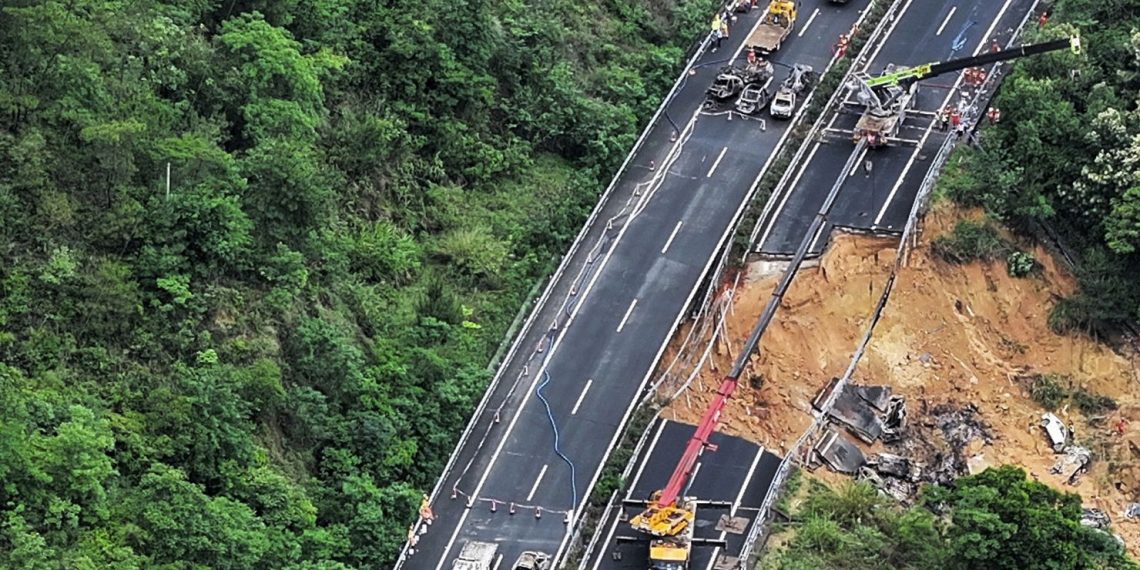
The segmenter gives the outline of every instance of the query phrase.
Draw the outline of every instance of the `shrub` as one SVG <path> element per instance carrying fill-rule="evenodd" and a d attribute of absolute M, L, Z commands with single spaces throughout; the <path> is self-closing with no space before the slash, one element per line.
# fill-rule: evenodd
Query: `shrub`
<path fill-rule="evenodd" d="M 1019 250 L 1015 250 L 1008 255 L 1007 260 L 1007 270 L 1010 276 L 1019 278 L 1027 276 L 1034 272 L 1038 267 L 1036 260 L 1030 253 Z"/>
<path fill-rule="evenodd" d="M 1008 245 L 990 223 L 967 220 L 961 220 L 951 233 L 940 236 L 933 241 L 932 247 L 934 252 L 945 261 L 952 263 L 966 263 L 976 260 L 991 260 L 1004 254 L 1009 249 Z"/>
<path fill-rule="evenodd" d="M 1062 384 L 1064 377 L 1049 374 L 1051 375 L 1036 375 L 1031 378 L 1030 393 L 1032 399 L 1047 410 L 1055 410 L 1067 396 L 1066 390 Z"/>
<path fill-rule="evenodd" d="M 1072 400 L 1079 410 L 1086 416 L 1094 416 L 1102 414 L 1109 411 L 1115 410 L 1118 406 L 1115 400 L 1107 396 L 1094 393 L 1083 389 L 1079 389 L 1072 394 Z"/>

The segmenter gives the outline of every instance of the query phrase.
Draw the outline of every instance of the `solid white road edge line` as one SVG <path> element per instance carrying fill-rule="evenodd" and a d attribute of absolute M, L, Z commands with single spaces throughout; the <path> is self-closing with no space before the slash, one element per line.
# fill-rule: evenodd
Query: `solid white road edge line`
<path fill-rule="evenodd" d="M 662 420 L 649 446 L 642 457 L 642 461 L 628 488 L 629 490 L 626 495 L 626 499 L 629 499 L 633 491 L 636 487 L 652 453 L 656 446 L 666 424 L 669 420 Z M 612 539 L 621 520 L 620 516 L 615 515 L 613 524 L 611 526 L 604 543 L 599 547 L 604 550 L 609 544 Z M 600 550 L 596 557 L 592 570 L 597 570 L 603 557 Z"/>

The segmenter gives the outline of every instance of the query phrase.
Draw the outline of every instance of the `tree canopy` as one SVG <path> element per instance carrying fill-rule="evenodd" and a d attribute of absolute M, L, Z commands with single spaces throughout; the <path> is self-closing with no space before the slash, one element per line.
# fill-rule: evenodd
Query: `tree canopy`
<path fill-rule="evenodd" d="M 422 493 L 431 488 L 489 376 L 486 366 L 531 287 L 548 273 L 675 75 L 716 4 L 705 0 L 618 3 L 560 0 L 536 5 L 513 1 L 171 0 L 10 0 L 0 12 L 0 333 L 0 567 L 35 569 L 337 569 L 386 567 L 395 557 Z"/>
<path fill-rule="evenodd" d="M 859 569 L 920 570 L 938 568 L 969 570 L 980 568 L 999 570 L 1059 570 L 1072 569 L 1133 570 L 1140 567 L 1128 558 L 1122 545 L 1106 532 L 1081 525 L 1081 501 L 1078 495 L 1060 492 L 1029 478 L 1021 468 L 1005 466 L 956 480 L 954 487 L 927 487 L 917 505 L 905 510 L 867 483 L 849 483 L 834 489 L 815 482 L 787 529 L 794 533 L 783 547 L 764 559 L 762 567 L 771 570 Z"/>
<path fill-rule="evenodd" d="M 1019 60 L 1003 83 L 994 103 L 1002 112 L 1000 123 L 984 129 L 981 150 L 961 154 L 962 168 L 944 186 L 951 197 L 968 205 L 983 205 L 988 212 L 1018 228 L 1035 230 L 1040 223 L 1056 231 L 1080 257 L 1080 293 L 1057 304 L 1050 320 L 1055 329 L 1109 333 L 1123 323 L 1140 318 L 1140 110 L 1140 31 L 1140 1 L 1058 0 L 1052 4 L 1052 17 L 1044 28 L 1028 30 L 1023 40 L 1029 42 L 1080 33 L 1085 53 L 1078 56 L 1066 51 Z"/>

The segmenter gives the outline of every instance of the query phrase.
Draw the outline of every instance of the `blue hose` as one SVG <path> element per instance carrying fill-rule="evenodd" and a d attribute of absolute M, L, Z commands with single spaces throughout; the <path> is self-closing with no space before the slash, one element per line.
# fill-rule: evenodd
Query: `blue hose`
<path fill-rule="evenodd" d="M 549 372 L 544 370 L 544 380 L 538 387 L 536 391 L 536 395 L 544 405 L 548 419 L 553 431 L 553 448 L 556 454 L 569 466 L 571 475 L 572 503 L 572 509 L 576 510 L 577 504 L 576 471 L 574 463 L 560 450 L 559 433 L 556 421 L 553 416 L 551 407 L 548 401 L 543 394 L 544 388 L 550 383 L 551 379 Z M 553 333 L 551 333 L 551 345 L 548 349 L 553 353 Z"/>

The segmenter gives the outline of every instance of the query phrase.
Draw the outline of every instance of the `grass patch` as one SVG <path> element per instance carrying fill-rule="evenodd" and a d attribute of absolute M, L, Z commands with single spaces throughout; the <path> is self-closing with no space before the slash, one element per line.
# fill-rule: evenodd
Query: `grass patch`
<path fill-rule="evenodd" d="M 951 263 L 962 264 L 978 260 L 992 260 L 1007 255 L 1010 250 L 1010 245 L 1000 235 L 992 223 L 967 220 L 963 220 L 958 222 L 952 232 L 938 237 L 933 241 L 932 248 L 935 254 L 944 260 Z"/>
<path fill-rule="evenodd" d="M 1032 376 L 1029 388 L 1031 398 L 1045 409 L 1052 411 L 1058 408 L 1068 396 L 1068 392 L 1063 383 L 1069 380 L 1065 377 L 1051 374 L 1039 375 Z"/>
<path fill-rule="evenodd" d="M 1098 416 L 1117 409 L 1118 405 L 1115 400 L 1107 396 L 1090 392 L 1084 389 L 1078 389 L 1072 393 L 1072 401 L 1081 412 L 1087 417 Z"/>

